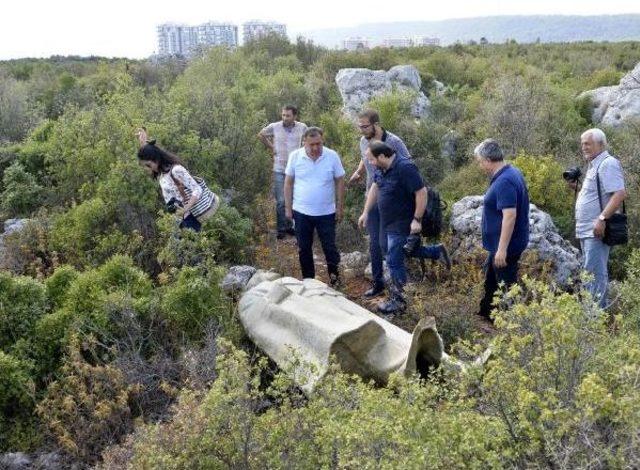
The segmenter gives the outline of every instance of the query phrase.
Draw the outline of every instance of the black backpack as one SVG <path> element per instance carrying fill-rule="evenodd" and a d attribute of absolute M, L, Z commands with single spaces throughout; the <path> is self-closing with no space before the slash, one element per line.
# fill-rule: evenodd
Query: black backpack
<path fill-rule="evenodd" d="M 443 221 L 443 211 L 446 210 L 447 206 L 445 202 L 441 200 L 439 192 L 429 186 L 428 191 L 428 197 L 427 206 L 422 219 L 422 226 L 421 233 L 423 237 L 431 238 L 435 238 L 439 237 L 442 231 Z"/>

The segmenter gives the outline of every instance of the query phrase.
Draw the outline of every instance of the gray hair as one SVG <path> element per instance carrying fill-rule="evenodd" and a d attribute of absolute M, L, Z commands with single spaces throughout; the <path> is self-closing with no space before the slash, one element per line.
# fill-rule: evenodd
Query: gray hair
<path fill-rule="evenodd" d="M 303 137 L 303 138 L 319 136 L 322 137 L 324 133 L 322 128 L 314 126 L 311 127 L 310 127 L 304 132 Z"/>
<path fill-rule="evenodd" d="M 499 144 L 496 140 L 492 139 L 484 139 L 474 150 L 474 155 L 478 156 L 484 159 L 494 162 L 501 161 L 505 158 L 502 150 Z"/>
<path fill-rule="evenodd" d="M 591 136 L 594 141 L 599 143 L 606 147 L 607 145 L 607 139 L 605 133 L 601 129 L 597 128 L 591 128 L 582 133 L 581 139 Z"/>

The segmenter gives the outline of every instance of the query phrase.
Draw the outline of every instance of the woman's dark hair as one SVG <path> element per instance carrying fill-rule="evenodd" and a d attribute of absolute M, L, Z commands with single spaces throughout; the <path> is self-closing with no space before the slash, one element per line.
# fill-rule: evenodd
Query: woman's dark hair
<path fill-rule="evenodd" d="M 164 173 L 170 171 L 173 166 L 181 163 L 180 159 L 175 155 L 155 145 L 155 141 L 150 141 L 138 150 L 138 159 L 142 161 L 150 161 L 155 162 L 158 166 L 158 171 L 154 173 L 154 177 L 157 178 L 161 172 Z"/>

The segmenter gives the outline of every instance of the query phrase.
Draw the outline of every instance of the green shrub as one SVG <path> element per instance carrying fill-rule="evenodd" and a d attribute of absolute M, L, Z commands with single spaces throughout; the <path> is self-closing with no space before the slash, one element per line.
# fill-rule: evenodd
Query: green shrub
<path fill-rule="evenodd" d="M 38 183 L 34 175 L 27 172 L 19 162 L 15 162 L 5 170 L 2 180 L 3 191 L 0 195 L 0 208 L 7 217 L 23 217 L 28 215 L 40 205 L 43 189 Z"/>
<path fill-rule="evenodd" d="M 76 280 L 79 274 L 77 270 L 71 266 L 67 265 L 64 265 L 57 268 L 50 277 L 47 278 L 45 282 L 48 298 L 54 308 L 58 308 L 65 302 L 68 290 L 72 282 Z"/>
<path fill-rule="evenodd" d="M 32 334 L 37 320 L 45 314 L 47 307 L 45 287 L 39 282 L 27 277 L 15 277 L 5 272 L 0 272 L 0 350 L 8 350 L 14 342 L 22 338 L 29 338 Z"/>
<path fill-rule="evenodd" d="M 22 440 L 23 435 L 31 432 L 27 423 L 34 404 L 34 384 L 29 374 L 30 365 L 0 350 L 0 451 L 16 451 Z"/>

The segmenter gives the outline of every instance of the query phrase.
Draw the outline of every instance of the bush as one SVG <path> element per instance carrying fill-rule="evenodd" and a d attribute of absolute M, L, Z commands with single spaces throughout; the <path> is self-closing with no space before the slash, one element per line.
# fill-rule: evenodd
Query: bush
<path fill-rule="evenodd" d="M 27 216 L 40 205 L 43 188 L 37 183 L 36 179 L 32 174 L 28 173 L 20 163 L 16 162 L 9 166 L 4 173 L 2 182 L 4 190 L 0 196 L 0 208 L 5 216 L 9 217 L 22 217 Z"/>
<path fill-rule="evenodd" d="M 28 432 L 25 428 L 34 404 L 34 384 L 29 374 L 30 365 L 0 350 L 0 451 L 14 451 L 23 444 L 21 435 Z"/>
<path fill-rule="evenodd" d="M 71 345 L 67 359 L 61 370 L 61 378 L 50 384 L 43 400 L 38 404 L 37 411 L 40 418 L 60 447 L 76 458 L 88 463 L 94 462 L 103 448 L 114 444 L 132 428 L 131 413 L 128 404 L 129 395 L 132 391 L 126 386 L 122 373 L 112 366 L 92 365 L 82 359 L 77 343 Z"/>
<path fill-rule="evenodd" d="M 15 277 L 5 272 L 0 272 L 0 350 L 7 350 L 17 341 L 22 338 L 31 338 L 36 322 L 45 314 L 47 307 L 45 287 L 39 282 L 27 277 Z"/>
<path fill-rule="evenodd" d="M 67 265 L 64 265 L 57 268 L 50 277 L 46 279 L 45 283 L 47 291 L 48 298 L 54 308 L 58 308 L 65 302 L 68 290 L 70 286 L 77 278 L 79 274 L 77 270 L 71 266 Z"/>
<path fill-rule="evenodd" d="M 510 446 L 520 466 L 548 466 L 616 468 L 640 462 L 638 451 L 640 431 L 640 393 L 628 369 L 637 370 L 640 359 L 637 334 L 616 336 L 607 331 L 605 315 L 593 302 L 589 295 L 556 293 L 545 283 L 530 280 L 524 282 L 524 289 L 515 286 L 503 299 L 509 306 L 497 314 L 496 322 L 499 332 L 492 345 L 492 360 L 482 380 L 482 405 L 509 429 Z"/>

